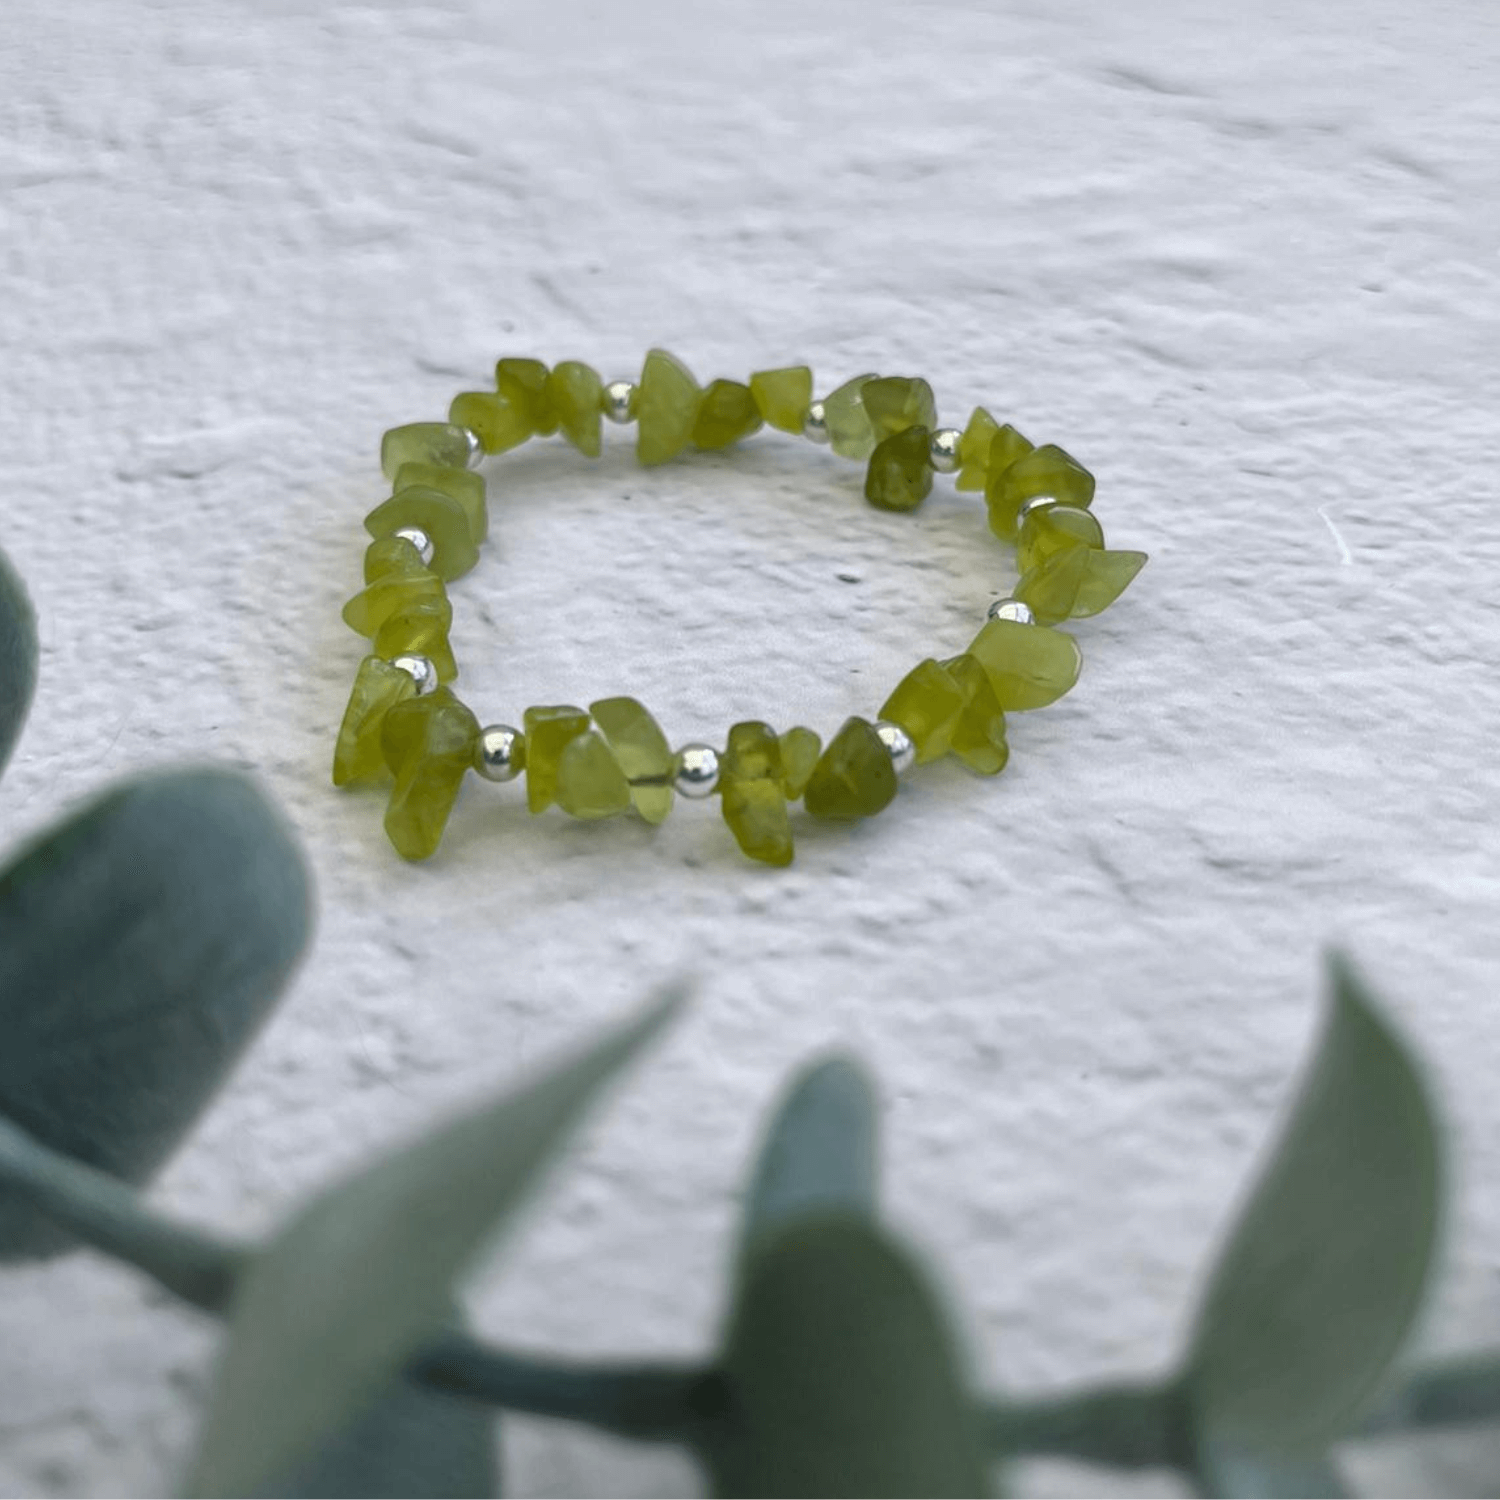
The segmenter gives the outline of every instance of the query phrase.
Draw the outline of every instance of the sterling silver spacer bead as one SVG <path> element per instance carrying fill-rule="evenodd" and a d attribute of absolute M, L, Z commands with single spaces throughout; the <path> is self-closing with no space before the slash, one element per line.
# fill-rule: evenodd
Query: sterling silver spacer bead
<path fill-rule="evenodd" d="M 405 527 L 396 530 L 393 535 L 409 541 L 416 549 L 424 566 L 429 565 L 434 555 L 434 544 L 426 532 L 416 527 Z"/>
<path fill-rule="evenodd" d="M 993 601 L 987 611 L 987 619 L 992 620 L 1006 620 L 1018 623 L 1029 624 L 1035 623 L 1034 613 L 1030 606 L 1024 602 L 1013 598 L 1004 598 Z"/>
<path fill-rule="evenodd" d="M 468 443 L 468 449 L 466 466 L 470 469 L 476 469 L 486 455 L 479 435 L 471 429 L 462 428 Z"/>
<path fill-rule="evenodd" d="M 491 725 L 481 729 L 474 753 L 474 768 L 481 776 L 492 782 L 505 782 L 515 779 L 524 765 L 524 735 L 518 730 L 508 725 Z"/>
<path fill-rule="evenodd" d="M 403 655 L 392 659 L 391 665 L 409 674 L 415 683 L 417 696 L 422 696 L 432 693 L 439 685 L 437 671 L 432 661 L 424 655 Z"/>
<path fill-rule="evenodd" d="M 809 407 L 803 423 L 803 435 L 814 443 L 825 444 L 830 441 L 826 420 L 826 413 L 823 401 L 813 401 Z"/>
<path fill-rule="evenodd" d="M 677 792 L 686 798 L 703 798 L 712 794 L 717 788 L 720 772 L 719 756 L 716 750 L 706 744 L 692 743 L 682 747 L 676 754 L 673 784 Z"/>
<path fill-rule="evenodd" d="M 889 752 L 893 767 L 898 775 L 905 774 L 915 764 L 916 758 L 915 746 L 909 734 L 900 726 L 889 721 L 875 721 L 874 726 L 876 733 Z"/>
<path fill-rule="evenodd" d="M 1026 499 L 1019 508 L 1017 514 L 1018 525 L 1024 522 L 1030 513 L 1040 509 L 1057 505 L 1061 503 L 1055 497 L 1048 495 L 1039 495 Z"/>
<path fill-rule="evenodd" d="M 960 430 L 953 428 L 941 428 L 933 431 L 930 438 L 929 464 L 937 472 L 946 474 L 956 472 L 960 466 L 959 450 L 963 434 Z"/>
<path fill-rule="evenodd" d="M 615 424 L 626 424 L 634 419 L 634 409 L 637 398 L 637 388 L 633 382 L 618 380 L 610 383 L 604 387 L 601 400 L 601 409 L 606 418 Z"/>

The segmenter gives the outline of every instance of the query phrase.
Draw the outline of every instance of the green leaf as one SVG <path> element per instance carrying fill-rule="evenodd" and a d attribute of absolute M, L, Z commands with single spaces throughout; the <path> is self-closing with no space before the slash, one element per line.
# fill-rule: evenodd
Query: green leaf
<path fill-rule="evenodd" d="M 42 837 L 0 876 L 0 1111 L 42 1143 L 136 1185 L 145 1182 L 180 1142 L 268 1016 L 306 939 L 309 926 L 308 876 L 288 825 L 252 784 L 237 774 L 205 769 L 160 775 L 120 785 Z M 76 1241 L 0 1190 L 0 1259 L 59 1252 Z"/>
<path fill-rule="evenodd" d="M 1331 957 L 1332 1005 L 1318 1053 L 1305 1078 L 1278 1148 L 1261 1175 L 1213 1272 L 1197 1321 L 1185 1378 L 1199 1441 L 1269 1461 L 1273 1455 L 1318 1453 L 1347 1432 L 1377 1390 L 1419 1307 L 1434 1246 L 1440 1195 L 1440 1142 L 1426 1092 L 1415 1065 L 1343 959 Z"/>
<path fill-rule="evenodd" d="M 437 1500 L 480 1500 L 501 1494 L 496 1445 L 499 1416 L 493 1407 L 426 1387 L 405 1376 L 397 1376 L 378 1397 L 323 1440 L 312 1456 L 286 1470 L 274 1485 L 260 1488 L 261 1496 L 331 1500 L 336 1497 L 408 1497 Z"/>
<path fill-rule="evenodd" d="M 36 680 L 37 646 L 34 612 L 23 586 L 4 554 L 0 551 L 0 772 L 4 768 L 23 723 L 30 703 Z"/>
<path fill-rule="evenodd" d="M 863 1069 L 852 1059 L 836 1056 L 804 1067 L 795 1077 L 771 1120 L 759 1151 L 745 1203 L 741 1252 L 743 1257 L 759 1238 L 812 1211 L 839 1209 L 875 1217 L 877 1172 L 876 1107 L 872 1084 Z"/>
<path fill-rule="evenodd" d="M 969 1397 L 943 1313 L 913 1258 L 860 1214 L 800 1218 L 758 1242 L 747 1259 L 721 1362 L 730 1406 L 701 1444 L 717 1496 L 975 1496 L 988 1493 L 990 1482 L 978 1415 Z"/>
<path fill-rule="evenodd" d="M 1350 1493 L 1332 1460 L 1325 1454 L 1263 1456 L 1241 1451 L 1222 1444 L 1202 1444 L 1196 1457 L 1193 1476 L 1200 1494 L 1219 1500 L 1302 1500 L 1339 1500 Z"/>
<path fill-rule="evenodd" d="M 287 1223 L 244 1274 L 231 1312 L 230 1333 L 187 1484 L 190 1495 L 246 1495 L 305 1456 L 323 1433 L 349 1420 L 427 1342 L 449 1323 L 455 1283 L 515 1216 L 527 1193 L 603 1085 L 679 1010 L 682 998 L 674 993 L 528 1086 L 444 1124 L 322 1194 Z"/>

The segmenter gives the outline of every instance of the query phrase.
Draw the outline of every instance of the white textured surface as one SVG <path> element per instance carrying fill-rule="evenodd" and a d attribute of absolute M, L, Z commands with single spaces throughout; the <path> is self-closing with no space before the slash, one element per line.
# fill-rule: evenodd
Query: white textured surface
<path fill-rule="evenodd" d="M 253 767 L 299 824 L 321 889 L 318 941 L 277 1018 L 155 1193 L 172 1210 L 251 1233 L 332 1172 L 632 1005 L 666 975 L 700 975 L 696 1011 L 602 1112 L 507 1258 L 475 1291 L 477 1319 L 498 1340 L 583 1354 L 691 1354 L 710 1343 L 745 1153 L 786 1070 L 830 1042 L 857 1049 L 882 1080 L 891 1215 L 934 1260 L 986 1384 L 1036 1392 L 1167 1365 L 1184 1333 L 1196 1279 L 1314 1032 L 1321 943 L 1347 943 L 1430 1061 L 1454 1134 L 1456 1198 L 1423 1350 L 1500 1342 L 1497 843 L 1500 309 L 1500 23 L 1491 4 L 1021 6 L 525 6 L 8 0 L 0 46 L 0 401 L 9 460 L 2 534 L 41 612 L 42 687 L 0 805 L 12 839 L 130 769 L 205 756 Z M 382 428 L 434 415 L 504 352 L 578 358 L 623 375 L 660 342 L 706 377 L 806 358 L 825 387 L 862 368 L 927 374 L 950 421 L 980 400 L 1093 467 L 1110 540 L 1153 557 L 1121 604 L 1081 629 L 1086 675 L 1061 705 L 1013 722 L 1013 766 L 993 784 L 934 767 L 869 827 L 802 831 L 792 871 L 747 865 L 709 807 L 684 807 L 662 831 L 527 819 L 514 789 L 468 788 L 440 859 L 409 869 L 384 844 L 378 798 L 332 792 L 326 764 L 359 647 L 336 617 L 357 577 Z M 777 436 L 642 476 L 615 431 L 597 470 L 552 444 L 492 464 L 497 541 L 455 593 L 465 689 L 482 714 L 630 690 L 684 740 L 754 715 L 821 728 L 872 709 L 919 655 L 961 648 L 1011 564 L 945 480 L 915 519 L 869 512 L 853 468 Z M 84 1254 L 0 1284 L 0 1490 L 12 1494 L 151 1493 L 171 1485 L 213 1352 L 210 1327 Z M 515 1421 L 506 1441 L 510 1488 L 521 1493 L 693 1493 L 693 1471 L 673 1455 Z M 1500 1457 L 1471 1443 L 1372 1455 L 1359 1474 L 1376 1491 L 1485 1490 Z M 1022 1479 L 1042 1492 L 1119 1485 L 1121 1477 L 1036 1465 Z"/>

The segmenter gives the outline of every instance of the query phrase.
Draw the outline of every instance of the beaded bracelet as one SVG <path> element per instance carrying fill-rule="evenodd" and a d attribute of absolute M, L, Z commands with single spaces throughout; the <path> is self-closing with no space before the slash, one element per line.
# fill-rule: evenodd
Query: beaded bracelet
<path fill-rule="evenodd" d="M 1074 637 L 1054 627 L 1067 618 L 1095 615 L 1116 599 L 1147 560 L 1143 552 L 1107 550 L 1092 505 L 1094 477 L 1055 444 L 1037 446 L 978 407 L 963 430 L 938 427 L 933 393 L 924 379 L 860 375 L 815 402 L 810 368 L 800 366 L 757 372 L 747 384 L 719 378 L 703 389 L 680 361 L 660 349 L 648 352 L 639 381 L 606 384 L 584 363 L 501 358 L 494 392 L 463 392 L 452 401 L 448 423 L 415 423 L 385 432 L 380 461 L 394 493 L 366 516 L 365 588 L 345 605 L 342 618 L 373 647 L 361 663 L 337 739 L 332 780 L 338 786 L 395 775 L 383 826 L 398 853 L 415 861 L 435 852 L 466 772 L 504 783 L 525 771 L 527 807 L 535 815 L 555 802 L 573 816 L 590 820 L 633 810 L 652 825 L 664 820 L 675 798 L 720 795 L 723 816 L 745 855 L 776 866 L 791 863 L 794 850 L 787 803 L 799 799 L 814 818 L 851 820 L 873 815 L 892 802 L 900 773 L 951 753 L 980 774 L 995 775 L 1008 763 L 1005 713 L 1051 704 L 1077 681 L 1082 658 Z M 827 444 L 840 456 L 867 461 L 864 496 L 881 510 L 913 511 L 931 491 L 933 473 L 956 473 L 958 490 L 983 490 L 991 531 L 1016 545 L 1020 580 L 1010 597 L 996 601 L 967 651 L 945 660 L 925 659 L 897 684 L 873 721 L 851 716 L 826 745 L 805 726 L 779 733 L 758 720 L 733 725 L 723 751 L 695 742 L 674 750 L 650 713 L 632 697 L 526 708 L 522 728 L 480 722 L 447 686 L 458 674 L 448 640 L 452 614 L 445 586 L 474 566 L 488 529 L 485 482 L 473 469 L 486 457 L 559 431 L 585 455 L 599 456 L 603 418 L 637 425 L 637 456 L 644 465 L 662 464 L 687 448 L 725 449 L 765 425 Z"/>

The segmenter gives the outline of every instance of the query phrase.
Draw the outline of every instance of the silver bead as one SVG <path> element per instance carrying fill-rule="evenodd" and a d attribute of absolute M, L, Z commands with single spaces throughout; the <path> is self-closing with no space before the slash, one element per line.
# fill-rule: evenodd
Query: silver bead
<path fill-rule="evenodd" d="M 1044 508 L 1054 506 L 1060 503 L 1055 497 L 1048 495 L 1039 495 L 1029 498 L 1022 503 L 1017 512 L 1017 519 L 1018 525 L 1024 522 L 1032 512 Z"/>
<path fill-rule="evenodd" d="M 424 566 L 430 564 L 434 555 L 434 545 L 427 533 L 416 527 L 404 527 L 395 531 L 393 535 L 409 541 L 416 549 Z"/>
<path fill-rule="evenodd" d="M 709 745 L 693 743 L 682 747 L 676 754 L 673 784 L 678 793 L 687 798 L 703 798 L 712 794 L 718 786 L 720 769 L 718 753 Z"/>
<path fill-rule="evenodd" d="M 417 696 L 423 696 L 435 691 L 439 684 L 436 668 L 430 659 L 421 655 L 403 655 L 392 659 L 391 665 L 408 673 L 415 683 Z"/>
<path fill-rule="evenodd" d="M 938 473 L 952 473 L 959 469 L 961 463 L 959 452 L 963 434 L 959 429 L 943 428 L 931 432 L 929 459 L 930 466 Z"/>
<path fill-rule="evenodd" d="M 893 767 L 898 775 L 905 774 L 916 762 L 916 752 L 914 744 L 906 730 L 893 722 L 882 720 L 875 722 L 874 727 L 877 735 L 885 746 L 890 755 Z"/>
<path fill-rule="evenodd" d="M 1030 606 L 1024 602 L 1013 598 L 1003 598 L 993 601 L 987 611 L 987 619 L 992 620 L 1005 620 L 1025 624 L 1035 623 L 1034 613 Z"/>
<path fill-rule="evenodd" d="M 465 435 L 468 445 L 468 450 L 466 464 L 467 468 L 474 469 L 478 467 L 486 455 L 479 435 L 471 429 L 461 428 Z"/>
<path fill-rule="evenodd" d="M 524 736 L 519 730 L 507 725 L 491 725 L 481 729 L 474 753 L 474 767 L 481 776 L 492 782 L 508 782 L 518 775 L 524 761 Z"/>
<path fill-rule="evenodd" d="M 803 422 L 803 435 L 814 443 L 825 444 L 829 442 L 830 438 L 827 427 L 825 407 L 823 401 L 813 401 L 809 407 Z"/>
<path fill-rule="evenodd" d="M 617 424 L 626 424 L 633 420 L 633 411 L 637 398 L 637 388 L 632 382 L 621 380 L 610 383 L 604 387 L 601 400 L 601 409 L 607 419 Z"/>

